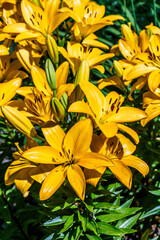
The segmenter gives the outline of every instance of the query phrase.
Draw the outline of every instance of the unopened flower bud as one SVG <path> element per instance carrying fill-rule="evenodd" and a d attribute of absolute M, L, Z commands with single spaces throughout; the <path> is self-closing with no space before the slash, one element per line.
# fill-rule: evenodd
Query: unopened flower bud
<path fill-rule="evenodd" d="M 146 29 L 146 30 L 148 38 L 149 38 L 149 40 L 152 35 L 152 30 L 149 28 Z"/>
<path fill-rule="evenodd" d="M 120 77 L 121 78 L 123 74 L 123 69 L 121 65 L 120 65 L 118 61 L 115 60 L 113 63 L 114 68 L 119 78 Z"/>
<path fill-rule="evenodd" d="M 52 91 L 53 91 L 54 95 L 55 98 L 56 96 L 56 75 L 54 67 L 51 60 L 48 58 L 46 61 L 45 65 L 45 69 L 47 80 Z"/>
<path fill-rule="evenodd" d="M 47 35 L 47 47 L 48 53 L 51 59 L 54 63 L 56 65 L 57 65 L 59 61 L 58 48 L 55 40 L 51 35 Z"/>
<path fill-rule="evenodd" d="M 83 60 L 80 65 L 80 66 L 76 75 L 75 82 L 75 86 L 77 86 L 79 82 L 83 82 L 81 81 L 85 82 L 89 81 L 89 76 L 90 72 L 88 60 L 84 59 Z"/>
<path fill-rule="evenodd" d="M 134 36 L 131 29 L 128 25 L 124 24 L 122 24 L 121 27 L 121 32 L 124 38 L 133 42 L 135 41 Z"/>
<path fill-rule="evenodd" d="M 63 106 L 60 101 L 56 98 L 52 98 L 51 104 L 52 102 L 52 108 L 54 112 L 60 120 L 63 120 L 65 116 L 65 110 Z"/>
<path fill-rule="evenodd" d="M 68 104 L 68 96 L 65 91 L 60 99 L 61 102 L 65 110 L 67 110 Z"/>

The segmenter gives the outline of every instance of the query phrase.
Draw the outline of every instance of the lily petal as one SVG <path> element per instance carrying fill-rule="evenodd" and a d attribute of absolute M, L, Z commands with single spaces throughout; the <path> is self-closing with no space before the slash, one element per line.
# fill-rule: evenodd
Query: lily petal
<path fill-rule="evenodd" d="M 37 66 L 32 65 L 31 69 L 31 73 L 33 80 L 34 83 L 37 89 L 42 92 L 46 95 L 49 96 L 53 94 L 47 81 L 46 75 L 44 70 Z"/>
<path fill-rule="evenodd" d="M 112 172 L 117 178 L 121 182 L 128 188 L 131 189 L 132 181 L 132 174 L 131 170 L 121 161 L 119 160 L 115 160 L 113 161 L 114 165 L 113 167 L 109 167 L 109 168 Z"/>
<path fill-rule="evenodd" d="M 87 103 L 81 101 L 77 101 L 75 102 L 69 107 L 68 112 L 75 112 L 88 114 L 93 117 L 94 117 L 94 115 L 91 110 Z"/>
<path fill-rule="evenodd" d="M 111 160 L 110 160 L 105 156 L 101 154 L 95 153 L 89 152 L 91 153 L 86 153 L 85 156 L 78 160 L 77 161 L 78 165 L 79 165 L 86 168 L 91 169 L 97 169 L 95 168 L 99 167 L 113 166 L 113 164 Z"/>
<path fill-rule="evenodd" d="M 102 124 L 97 121 L 96 122 L 96 123 L 105 136 L 108 138 L 115 136 L 118 130 L 118 126 L 116 122 L 112 121 L 114 122 L 111 121 L 107 122 L 103 124 Z"/>
<path fill-rule="evenodd" d="M 122 159 L 121 161 L 125 164 L 130 167 L 132 167 L 136 169 L 145 177 L 145 175 L 147 175 L 149 171 L 149 167 L 148 166 L 144 161 L 139 158 L 135 156 L 131 155 L 132 156 L 127 156 Z"/>
<path fill-rule="evenodd" d="M 89 169 L 85 168 L 84 171 L 85 176 L 86 180 L 86 182 L 96 187 L 101 177 L 105 171 L 106 169 L 106 167 L 98 167 L 95 169 Z"/>
<path fill-rule="evenodd" d="M 122 124 L 118 124 L 118 126 L 119 130 L 123 131 L 130 135 L 132 137 L 136 144 L 140 143 L 139 142 L 139 137 L 137 133 L 132 129 L 128 127 L 127 126 Z"/>
<path fill-rule="evenodd" d="M 108 118 L 108 121 L 125 122 L 131 122 L 140 120 L 147 117 L 146 113 L 144 111 L 137 108 L 131 107 L 121 107 L 118 112 L 119 113 L 115 114 Z"/>
<path fill-rule="evenodd" d="M 0 106 L 4 105 L 5 104 L 15 96 L 16 92 L 16 91 L 20 86 L 22 82 L 23 81 L 19 78 L 11 80 L 8 82 L 4 83 L 0 83 Z"/>
<path fill-rule="evenodd" d="M 75 158 L 79 158 L 83 156 L 88 150 L 90 146 L 92 138 L 93 130 L 93 128 L 92 123 L 90 119 L 84 119 L 86 120 L 82 120 L 75 124 L 68 132 L 65 137 L 63 145 L 63 149 L 68 152 L 71 157 L 72 155 L 72 153 Z"/>
<path fill-rule="evenodd" d="M 100 118 L 102 113 L 102 109 L 105 108 L 105 99 L 102 93 L 101 92 L 96 86 L 89 82 L 80 82 L 79 84 L 82 90 L 86 96 L 90 106 L 93 112 L 94 113 L 95 113 L 97 119 L 99 119 Z"/>
<path fill-rule="evenodd" d="M 40 183 L 44 182 L 43 181 L 47 176 L 53 169 L 55 165 L 49 164 L 40 164 L 40 165 L 30 170 L 29 173 L 30 177 L 36 181 Z"/>
<path fill-rule="evenodd" d="M 127 80 L 131 80 L 139 77 L 143 75 L 153 71 L 158 69 L 150 64 L 145 63 L 143 64 L 139 64 L 135 66 L 132 67 L 130 71 L 129 70 L 125 76 L 126 81 Z"/>
<path fill-rule="evenodd" d="M 58 150 L 55 149 L 49 146 L 36 146 L 38 147 L 34 147 L 30 149 L 29 149 L 22 154 L 22 156 L 26 159 L 27 159 L 32 162 L 36 163 L 49 164 L 57 164 L 65 162 L 65 161 L 64 157 L 62 157 Z"/>
<path fill-rule="evenodd" d="M 1 109 L 4 117 L 19 131 L 24 134 L 30 137 L 34 137 L 38 134 L 37 133 L 35 129 L 29 119 L 22 113 L 16 109 L 12 107 L 8 106 L 3 106 Z"/>
<path fill-rule="evenodd" d="M 45 179 L 40 190 L 40 198 L 41 200 L 45 200 L 51 197 L 62 184 L 64 181 L 66 177 L 66 169 L 64 167 L 60 166 L 54 168 Z"/>
<path fill-rule="evenodd" d="M 29 175 L 28 170 L 29 169 L 24 169 L 20 171 L 16 174 L 15 180 L 15 184 L 18 190 L 19 189 L 25 198 L 26 197 L 27 197 L 29 193 L 28 189 L 30 188 L 34 181 Z"/>
<path fill-rule="evenodd" d="M 86 184 L 84 174 L 82 170 L 78 165 L 74 164 L 72 165 L 70 165 L 67 170 L 67 177 L 70 184 L 78 196 L 83 200 L 84 200 L 85 196 L 85 192 Z"/>
<path fill-rule="evenodd" d="M 65 133 L 62 128 L 58 125 L 51 127 L 43 127 L 42 130 L 45 137 L 47 141 L 50 145 L 51 146 L 61 152 L 62 152 L 62 145 L 65 135 Z"/>

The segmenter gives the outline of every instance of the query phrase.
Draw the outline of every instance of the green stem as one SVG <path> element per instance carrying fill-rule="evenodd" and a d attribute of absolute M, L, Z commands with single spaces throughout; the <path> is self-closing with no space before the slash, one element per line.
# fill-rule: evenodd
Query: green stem
<path fill-rule="evenodd" d="M 138 33 L 137 23 L 135 11 L 134 0 L 131 0 L 132 11 L 133 13 L 134 21 L 136 32 Z"/>
<path fill-rule="evenodd" d="M 127 7 L 126 0 L 123 1 L 125 13 L 125 18 L 127 15 Z"/>
<path fill-rule="evenodd" d="M 156 25 L 157 27 L 157 21 L 158 23 L 157 18 L 156 4 L 156 0 L 153 0 L 154 14 L 155 27 Z"/>
<path fill-rule="evenodd" d="M 35 137 L 36 138 L 44 142 L 47 141 L 45 139 L 37 134 Z"/>

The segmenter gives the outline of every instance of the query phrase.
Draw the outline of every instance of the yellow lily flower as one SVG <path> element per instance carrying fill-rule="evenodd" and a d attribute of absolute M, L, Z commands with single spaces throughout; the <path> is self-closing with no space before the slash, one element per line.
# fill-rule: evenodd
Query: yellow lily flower
<path fill-rule="evenodd" d="M 136 81 L 132 87 L 131 86 L 131 91 L 128 97 L 131 100 L 133 100 L 132 96 L 131 96 L 135 89 L 137 89 L 141 90 L 146 83 L 147 83 L 147 79 L 143 75 L 155 70 L 155 66 L 152 65 L 148 51 L 151 47 L 151 39 L 148 34 L 147 29 L 141 31 L 139 35 L 139 36 L 133 31 L 131 29 L 131 25 L 127 26 L 129 25 L 122 24 L 121 26 L 121 30 L 123 38 L 119 40 L 119 41 L 118 45 L 113 46 L 111 50 L 111 52 L 115 52 L 115 54 L 119 48 L 120 51 L 125 59 L 121 60 L 118 61 L 117 64 L 114 64 L 115 71 L 116 71 L 118 76 L 123 79 L 125 85 L 129 85 L 132 81 L 135 78 L 139 78 L 137 82 Z"/>
<path fill-rule="evenodd" d="M 35 180 L 40 183 L 42 183 L 42 182 L 49 173 L 54 167 L 54 164 L 50 165 L 44 164 L 39 164 L 31 162 L 27 160 L 22 157 L 23 152 L 33 147 L 38 146 L 37 142 L 34 140 L 27 137 L 26 136 L 27 142 L 27 146 L 26 144 L 24 148 L 19 148 L 18 142 L 17 145 L 18 151 L 12 154 L 15 159 L 15 161 L 13 161 L 7 169 L 5 175 L 5 184 L 8 185 L 15 183 L 16 187 L 20 190 L 24 197 L 27 197 L 29 193 L 29 189 Z"/>
<path fill-rule="evenodd" d="M 26 41 L 21 41 L 19 45 L 18 43 L 16 46 L 16 55 L 18 59 L 21 64 L 26 70 L 27 72 L 31 73 L 31 66 L 34 65 L 38 65 L 39 63 L 39 61 L 43 54 L 46 49 L 46 47 L 45 47 L 37 41 L 35 40 L 30 40 Z"/>
<path fill-rule="evenodd" d="M 50 121 L 54 121 L 52 122 L 55 123 L 57 122 L 55 113 L 52 109 L 51 104 L 51 97 L 46 97 L 46 96 L 42 91 L 41 93 L 38 89 L 34 88 L 33 91 L 33 93 L 30 93 L 25 96 L 24 102 L 27 109 L 24 106 L 24 109 L 26 109 L 24 113 L 28 118 L 32 122 L 41 126 Z"/>
<path fill-rule="evenodd" d="M 74 77 L 77 73 L 79 68 L 82 61 L 85 60 L 87 61 L 90 69 L 94 68 L 98 70 L 102 73 L 104 73 L 105 70 L 103 66 L 99 64 L 107 59 L 114 57 L 114 54 L 112 53 L 108 53 L 104 54 L 102 53 L 104 52 L 97 48 L 90 49 L 88 48 L 89 47 L 85 48 L 79 43 L 78 43 L 71 45 L 71 43 L 69 42 L 67 42 L 67 51 L 62 47 L 60 47 L 58 48 L 64 58 L 66 58 L 70 64 Z"/>
<path fill-rule="evenodd" d="M 147 116 L 148 115 L 146 119 L 142 119 L 141 122 L 142 126 L 144 126 L 150 121 L 156 117 L 160 115 L 160 96 L 158 96 L 152 92 L 150 91 L 143 93 L 143 108 L 146 108 L 145 112 L 146 112 Z"/>
<path fill-rule="evenodd" d="M 126 73 L 125 75 L 125 79 L 131 81 L 134 79 L 147 74 L 149 75 L 148 82 L 148 83 L 150 90 L 155 92 L 155 94 L 158 94 L 157 90 L 158 91 L 159 91 L 157 87 L 156 88 L 159 77 L 158 76 L 158 71 L 160 71 L 160 58 L 159 60 L 160 53 L 159 48 L 160 50 L 160 36 L 158 35 L 152 35 L 149 40 L 149 52 L 144 53 L 140 53 L 135 56 L 132 60 L 136 65 L 131 67 Z M 156 73 L 151 73 L 154 72 Z"/>
<path fill-rule="evenodd" d="M 69 95 L 70 95 L 74 88 L 74 84 L 66 84 L 67 78 L 68 76 L 69 66 L 68 62 L 63 62 L 58 68 L 55 73 L 56 77 L 55 82 L 56 80 L 56 96 L 54 96 L 54 94 L 50 87 L 46 77 L 46 74 L 44 70 L 39 67 L 35 65 L 32 65 L 31 68 L 31 73 L 34 85 L 39 92 L 43 92 L 47 97 L 51 97 L 52 98 L 53 96 L 58 98 L 59 99 L 61 98 L 64 92 L 65 92 Z M 17 93 L 21 95 L 25 96 L 29 93 L 32 93 L 33 91 L 33 87 L 21 87 L 21 88 L 17 90 Z"/>
<path fill-rule="evenodd" d="M 21 17 L 18 10 L 19 6 L 20 3 L 17 1 L 11 0 L 5 1 L 1 0 L 0 5 L 1 16 L 2 20 L 5 25 L 12 24 L 17 22 L 20 21 Z"/>
<path fill-rule="evenodd" d="M 113 25 L 113 21 L 118 20 L 124 20 L 124 18 L 120 16 L 116 15 L 112 15 L 104 17 L 103 17 L 105 13 L 105 6 L 103 5 L 99 5 L 94 2 L 90 1 L 78 0 L 76 0 L 72 2 L 72 9 L 68 8 L 69 7 L 64 7 L 60 9 L 61 12 L 69 14 L 71 18 L 75 20 L 74 31 L 75 39 L 79 36 L 81 36 L 81 37 L 80 41 L 84 39 L 89 35 L 103 27 L 107 25 Z"/>
<path fill-rule="evenodd" d="M 149 168 L 147 164 L 139 158 L 133 155 L 132 155 L 136 148 L 136 146 L 127 138 L 121 134 L 117 134 L 117 135 L 113 137 L 108 139 L 104 138 L 103 134 L 99 135 L 101 136 L 94 135 L 93 138 L 91 146 L 91 150 L 99 153 L 104 155 L 113 162 L 114 165 L 108 167 L 120 182 L 121 182 L 127 187 L 130 189 L 132 184 L 132 173 L 129 167 L 132 167 L 136 169 L 145 177 L 145 175 L 149 173 Z M 106 168 L 107 167 L 100 167 L 102 168 L 92 169 L 94 170 L 86 169 L 84 171 L 87 182 L 95 186 L 96 186 L 103 173 L 105 172 Z"/>
<path fill-rule="evenodd" d="M 59 165 L 53 169 L 45 179 L 42 185 L 40 192 L 40 199 L 43 200 L 47 199 L 53 195 L 55 191 L 59 188 L 64 181 L 67 176 L 69 182 L 76 193 L 83 201 L 85 197 L 85 188 L 86 186 L 84 174 L 80 166 L 92 169 L 96 168 L 98 166 L 112 166 L 112 162 L 110 161 L 102 155 L 89 152 L 88 151 L 91 143 L 93 130 L 92 124 L 90 119 L 86 119 L 78 122 L 65 134 L 61 127 L 58 125 L 54 127 L 50 128 L 45 128 L 43 132 L 45 136 L 47 141 L 51 145 L 49 146 L 35 147 L 26 151 L 22 156 L 30 161 L 35 163 L 50 164 Z"/>
<path fill-rule="evenodd" d="M 88 104 L 82 101 L 78 101 L 74 103 L 69 107 L 68 111 L 71 112 L 75 112 L 89 114 L 99 128 L 104 134 L 105 136 L 109 138 L 115 136 L 118 130 L 119 126 L 117 123 L 129 122 L 136 121 L 140 120 L 146 117 L 146 116 L 145 112 L 139 109 L 132 107 L 120 107 L 124 100 L 124 97 L 115 92 L 110 92 L 105 98 L 104 96 L 98 88 L 89 82 L 84 82 L 86 83 L 81 82 L 79 84 L 86 97 L 88 101 Z"/>
<path fill-rule="evenodd" d="M 36 39 L 38 38 L 42 40 L 40 41 L 46 41 L 47 34 L 48 35 L 52 35 L 52 32 L 69 16 L 68 14 L 60 13 L 58 12 L 60 3 L 60 0 L 56 0 L 54 1 L 50 0 L 46 1 L 44 10 L 39 6 L 35 4 L 28 0 L 22 0 L 21 5 L 21 9 L 24 20 L 27 23 L 17 23 L 11 24 L 5 27 L 4 27 L 3 31 L 9 33 L 19 33 L 17 37 L 16 36 L 15 41 L 20 41 L 28 39 Z"/>

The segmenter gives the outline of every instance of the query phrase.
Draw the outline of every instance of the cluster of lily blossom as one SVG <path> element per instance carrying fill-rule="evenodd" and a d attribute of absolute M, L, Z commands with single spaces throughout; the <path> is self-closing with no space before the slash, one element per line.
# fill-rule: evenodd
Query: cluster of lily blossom
<path fill-rule="evenodd" d="M 123 123 L 133 122 L 141 120 L 142 127 L 160 113 L 160 29 L 151 25 L 141 32 L 139 38 L 136 33 L 131 31 L 131 27 L 123 24 L 121 28 L 123 37 L 118 44 L 112 47 L 110 53 L 105 52 L 110 48 L 105 44 L 100 42 L 95 34 L 96 31 L 108 25 L 113 25 L 116 20 L 124 20 L 123 17 L 115 15 L 105 16 L 105 7 L 88 0 L 1 0 L 0 7 L 1 20 L 0 25 L 0 70 L 0 116 L 3 118 L 26 137 L 26 144 L 24 148 L 20 148 L 18 143 L 16 143 L 18 151 L 13 154 L 14 159 L 8 168 L 5 175 L 5 181 L 7 185 L 14 183 L 22 193 L 24 197 L 28 196 L 31 185 L 36 181 L 42 184 L 40 191 L 40 199 L 45 200 L 51 197 L 56 191 L 67 179 L 78 196 L 84 201 L 86 183 L 96 186 L 107 167 L 124 185 L 130 189 L 132 184 L 132 173 L 129 167 L 136 168 L 144 177 L 150 170 L 145 162 L 133 154 L 139 141 L 138 133 Z M 129 99 L 134 100 L 131 95 L 135 89 L 140 89 L 145 86 L 148 90 L 144 93 L 143 104 L 145 111 L 134 107 L 122 106 L 125 98 L 113 90 L 105 97 L 100 90 L 108 86 L 113 85 L 123 90 L 127 84 L 132 84 L 133 79 L 138 79 L 132 86 Z M 118 74 L 105 79 L 99 79 L 97 86 L 91 83 L 90 70 L 94 68 L 104 74 L 105 69 L 100 63 L 119 54 L 120 52 L 125 59 L 114 61 L 113 67 Z M 132 141 L 121 133 L 125 133 L 131 136 Z M 63 30 L 64 35 L 60 35 L 59 27 Z M 24 86 L 24 82 L 28 77 L 28 85 Z M 37 140 L 41 140 L 42 144 L 38 144 Z M 17 94 L 16 100 L 11 99 Z M 15 49 L 11 52 L 13 45 Z"/>

